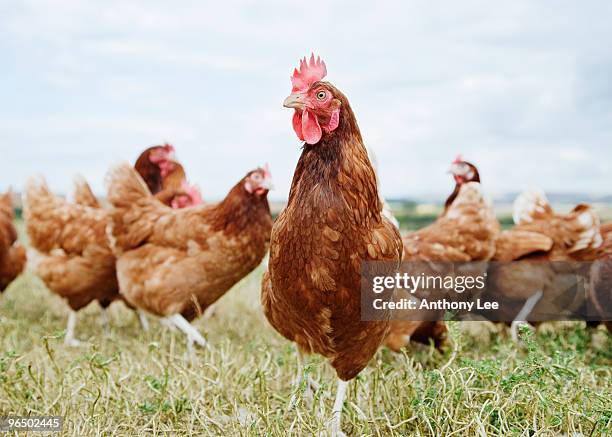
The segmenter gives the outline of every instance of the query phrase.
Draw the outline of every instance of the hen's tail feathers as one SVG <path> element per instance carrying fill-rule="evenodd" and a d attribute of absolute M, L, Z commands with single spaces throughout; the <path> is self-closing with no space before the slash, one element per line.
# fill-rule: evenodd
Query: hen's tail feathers
<path fill-rule="evenodd" d="M 111 222 L 107 229 L 107 234 L 114 252 L 118 255 L 125 251 L 138 246 L 151 234 L 153 224 L 160 215 L 165 207 L 152 196 L 146 184 L 137 172 L 127 164 L 122 164 L 113 168 L 107 176 L 108 199 L 114 208 Z"/>
<path fill-rule="evenodd" d="M 501 232 L 496 241 L 496 250 L 494 260 L 499 261 L 510 261 L 518 259 L 526 255 L 537 252 L 542 251 L 546 252 L 550 250 L 554 244 L 552 239 L 545 235 L 535 232 L 519 230 L 506 230 Z"/>
<path fill-rule="evenodd" d="M 568 250 L 569 254 L 586 249 L 595 249 L 602 245 L 603 240 L 600 230 L 600 219 L 591 206 L 586 204 L 579 204 L 567 215 L 566 220 L 568 221 L 576 236 L 573 244 Z"/>
<path fill-rule="evenodd" d="M 530 223 L 538 219 L 547 219 L 553 216 L 553 212 L 545 193 L 539 189 L 530 189 L 520 194 L 515 200 L 513 206 L 513 220 L 516 225 L 521 224 Z"/>
<path fill-rule="evenodd" d="M 140 200 L 152 196 L 145 182 L 131 166 L 125 163 L 112 168 L 107 176 L 106 181 L 108 192 L 108 199 L 115 208 L 128 208 Z"/>
<path fill-rule="evenodd" d="M 101 206 L 98 200 L 91 189 L 90 185 L 88 183 L 82 175 L 77 175 L 74 179 L 74 186 L 73 201 L 77 204 L 94 208 L 100 208 Z"/>
<path fill-rule="evenodd" d="M 0 207 L 3 207 L 12 208 L 12 200 L 13 194 L 12 189 L 10 186 L 7 191 L 3 193 L 0 193 Z"/>
<path fill-rule="evenodd" d="M 67 203 L 64 200 L 57 197 L 51 192 L 42 176 L 34 176 L 29 179 L 22 199 L 24 216 L 26 224 L 26 229 L 32 246 L 42 252 L 48 252 L 54 248 L 61 234 L 61 223 L 67 219 L 63 206 Z"/>

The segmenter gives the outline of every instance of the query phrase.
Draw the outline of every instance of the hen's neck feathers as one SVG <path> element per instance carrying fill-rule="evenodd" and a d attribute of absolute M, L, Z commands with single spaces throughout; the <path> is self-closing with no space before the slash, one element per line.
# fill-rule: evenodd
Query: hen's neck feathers
<path fill-rule="evenodd" d="M 443 214 L 445 214 L 452 204 L 458 195 L 460 191 L 462 185 L 467 182 L 462 183 L 456 183 L 453 192 L 449 196 L 445 202 Z M 474 176 L 471 180 L 471 182 L 476 182 L 480 183 L 480 177 L 478 171 L 474 165 L 470 165 L 474 172 Z"/>
<path fill-rule="evenodd" d="M 249 227 L 261 225 L 262 226 L 271 225 L 271 215 L 267 195 L 259 195 L 247 193 L 244 187 L 246 179 L 245 177 L 233 187 L 223 201 L 213 207 L 210 221 L 214 231 L 222 231 L 229 235 L 239 234 L 245 231 Z"/>
<path fill-rule="evenodd" d="M 358 209 L 362 220 L 373 219 L 378 223 L 381 219 L 381 206 L 376 183 L 376 177 L 367 154 L 355 116 L 346 97 L 339 91 L 328 84 L 333 90 L 333 95 L 341 101 L 339 126 L 332 132 L 324 132 L 320 141 L 314 145 L 304 144 L 303 151 L 296 169 L 289 196 L 289 206 L 295 202 L 298 206 L 315 210 L 323 210 L 332 206 L 334 194 L 341 194 L 347 206 L 351 209 Z M 318 196 L 313 199 L 310 195 L 316 192 Z"/>
<path fill-rule="evenodd" d="M 156 194 L 163 189 L 161 172 L 158 165 L 151 162 L 149 158 L 150 153 L 156 148 L 154 147 L 150 147 L 140 154 L 135 163 L 134 167 L 144 180 L 152 194 Z"/>
<path fill-rule="evenodd" d="M 186 181 L 186 177 L 184 169 L 182 165 L 178 163 L 174 163 L 175 167 L 166 177 L 162 178 L 162 189 L 175 189 L 177 190 L 181 188 L 183 183 Z"/>

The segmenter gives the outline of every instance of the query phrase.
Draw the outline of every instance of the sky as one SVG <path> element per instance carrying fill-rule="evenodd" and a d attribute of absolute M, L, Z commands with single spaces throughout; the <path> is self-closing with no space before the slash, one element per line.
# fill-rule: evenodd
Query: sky
<path fill-rule="evenodd" d="M 273 199 L 286 199 L 301 145 L 291 127 L 292 111 L 281 106 L 291 87 L 289 78 L 300 57 L 315 52 L 327 62 L 328 79 L 347 96 L 356 115 L 364 140 L 376 152 L 382 192 L 385 196 L 413 198 L 434 193 L 449 193 L 453 184 L 446 170 L 458 152 L 478 166 L 487 193 L 515 192 L 535 186 L 548 191 L 612 194 L 612 1 L 583 2 L 543 0 L 434 2 L 426 1 L 352 2 L 164 1 L 0 1 L 0 189 L 22 189 L 29 175 L 43 174 L 54 192 L 70 192 L 74 174 L 83 174 L 98 194 L 105 193 L 104 176 L 113 164 L 134 160 L 145 147 L 167 141 L 174 145 L 191 181 L 199 184 L 205 199 L 220 199 L 249 170 L 268 161 L 274 178 Z"/>

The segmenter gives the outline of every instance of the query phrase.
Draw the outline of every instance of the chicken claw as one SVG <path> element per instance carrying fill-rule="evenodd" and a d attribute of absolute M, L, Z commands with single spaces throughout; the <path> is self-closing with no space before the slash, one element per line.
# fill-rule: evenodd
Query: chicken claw
<path fill-rule="evenodd" d="M 139 319 L 139 320 L 142 330 L 146 332 L 149 331 L 149 323 L 146 314 L 143 310 L 138 309 L 137 311 Z"/>
<path fill-rule="evenodd" d="M 75 311 L 70 311 L 68 319 L 65 337 L 64 342 L 65 345 L 73 347 L 78 347 L 83 343 L 75 338 L 75 328 L 77 315 Z"/>
<path fill-rule="evenodd" d="M 331 437 L 344 437 L 345 435 L 341 429 L 341 415 L 348 385 L 348 381 L 345 381 L 338 379 L 338 387 L 332 413 L 333 414 L 329 430 Z"/>
<path fill-rule="evenodd" d="M 193 343 L 195 343 L 200 346 L 208 348 L 208 344 L 199 331 L 180 314 L 176 314 L 165 318 L 166 321 L 173 325 L 187 336 L 187 340 L 188 348 L 191 350 Z"/>

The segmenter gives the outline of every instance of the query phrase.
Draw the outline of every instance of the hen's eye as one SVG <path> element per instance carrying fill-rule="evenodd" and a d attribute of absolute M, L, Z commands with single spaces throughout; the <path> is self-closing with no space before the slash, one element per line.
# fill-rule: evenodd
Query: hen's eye
<path fill-rule="evenodd" d="M 261 180 L 261 176 L 258 174 L 254 174 L 253 177 L 254 180 L 257 181 Z"/>
<path fill-rule="evenodd" d="M 316 96 L 318 100 L 324 100 L 326 96 L 326 92 L 322 90 L 318 92 Z"/>

